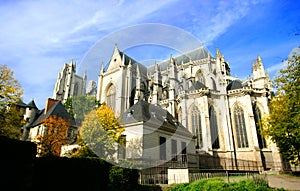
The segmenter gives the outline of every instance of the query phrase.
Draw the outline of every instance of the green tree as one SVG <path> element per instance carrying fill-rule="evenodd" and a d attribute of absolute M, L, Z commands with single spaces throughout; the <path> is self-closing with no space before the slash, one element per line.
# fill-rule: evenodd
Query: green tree
<path fill-rule="evenodd" d="M 19 108 L 14 104 L 13 104 L 8 107 L 8 108 L 3 110 L 0 115 L 5 117 L 1 117 L 0 120 L 0 135 L 8 137 L 14 139 L 20 139 L 20 138 L 22 134 L 20 128 L 21 127 L 25 124 L 25 120 L 23 118 L 22 113 L 23 113 L 21 109 Z"/>
<path fill-rule="evenodd" d="M 0 125 L 1 123 L 0 130 L 0 135 L 2 135 L 10 138 L 19 139 L 21 135 L 21 132 L 19 128 L 23 125 L 22 111 L 17 107 L 17 103 L 21 101 L 21 98 L 23 91 L 19 82 L 15 79 L 14 78 L 14 72 L 5 65 L 0 65 Z"/>
<path fill-rule="evenodd" d="M 104 104 L 97 109 L 93 110 L 88 114 L 85 117 L 80 127 L 79 134 L 82 139 L 85 143 L 85 146 L 87 146 L 95 153 L 100 157 L 109 160 L 113 161 L 116 159 L 115 157 L 118 150 L 118 146 L 121 142 L 121 135 L 124 130 L 119 121 L 115 116 L 113 110 Z M 87 149 L 82 151 L 87 152 Z"/>
<path fill-rule="evenodd" d="M 294 164 L 300 164 L 300 97 L 300 56 L 294 55 L 288 59 L 287 64 L 285 68 L 280 70 L 279 75 L 275 79 L 275 83 L 277 88 L 277 96 L 273 97 L 270 103 L 270 113 L 268 117 L 264 119 L 264 124 L 265 132 L 277 145 L 284 159 L 286 159 Z"/>
<path fill-rule="evenodd" d="M 89 113 L 92 110 L 98 107 L 99 107 L 99 103 L 94 96 L 79 95 L 67 99 L 64 104 L 64 105 L 71 116 L 75 119 L 77 124 L 80 125 L 81 125 L 85 115 Z"/>

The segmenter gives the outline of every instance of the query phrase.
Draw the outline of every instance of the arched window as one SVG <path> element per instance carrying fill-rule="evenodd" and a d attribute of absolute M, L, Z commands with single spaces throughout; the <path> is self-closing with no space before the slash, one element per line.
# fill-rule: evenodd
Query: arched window
<path fill-rule="evenodd" d="M 116 102 L 115 97 L 116 93 L 115 91 L 115 87 L 111 84 L 107 90 L 106 97 L 106 104 L 111 108 L 114 110 L 115 108 L 115 100 Z"/>
<path fill-rule="evenodd" d="M 236 134 L 237 144 L 238 144 L 238 148 L 244 148 L 249 146 L 248 143 L 247 133 L 246 129 L 244 113 L 242 107 L 238 106 L 238 105 L 234 107 L 234 122 Z"/>
<path fill-rule="evenodd" d="M 198 81 L 205 85 L 205 78 L 203 73 L 199 70 L 196 74 L 196 81 Z"/>
<path fill-rule="evenodd" d="M 217 90 L 216 84 L 215 80 L 211 77 L 212 85 L 212 90 Z"/>
<path fill-rule="evenodd" d="M 262 148 L 266 148 L 266 141 L 261 132 L 262 128 L 261 113 L 260 109 L 256 106 L 258 105 L 254 105 L 253 109 L 254 113 L 254 117 L 256 126 L 256 128 L 258 139 L 259 148 L 262 149 Z"/>
<path fill-rule="evenodd" d="M 213 106 L 210 106 L 209 111 L 210 128 L 211 135 L 212 147 L 213 149 L 217 149 L 220 148 L 219 139 L 218 126 L 217 122 L 217 118 L 216 113 Z"/>
<path fill-rule="evenodd" d="M 78 91 L 79 85 L 78 87 L 78 83 L 79 82 L 75 83 L 74 87 L 73 96 L 77 96 L 78 95 Z"/>
<path fill-rule="evenodd" d="M 177 118 L 180 123 L 182 123 L 182 111 L 181 106 L 178 110 L 178 115 L 177 116 L 179 117 Z"/>
<path fill-rule="evenodd" d="M 192 110 L 191 111 L 191 121 L 192 129 L 191 127 L 192 133 L 196 138 L 196 147 L 198 148 L 202 148 L 203 144 L 202 132 L 201 123 L 200 112 L 197 106 L 193 106 Z"/>

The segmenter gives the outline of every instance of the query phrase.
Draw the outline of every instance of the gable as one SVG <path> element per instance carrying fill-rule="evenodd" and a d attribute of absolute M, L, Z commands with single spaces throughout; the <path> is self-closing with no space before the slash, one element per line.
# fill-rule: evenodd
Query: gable
<path fill-rule="evenodd" d="M 107 71 L 109 71 L 119 67 L 120 65 L 121 67 L 122 59 L 121 54 L 117 46 L 116 45 L 112 56 L 109 62 L 108 66 Z"/>

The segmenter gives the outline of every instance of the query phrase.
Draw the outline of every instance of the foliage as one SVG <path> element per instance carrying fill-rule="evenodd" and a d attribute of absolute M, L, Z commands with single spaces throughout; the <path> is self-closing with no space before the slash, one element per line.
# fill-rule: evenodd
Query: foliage
<path fill-rule="evenodd" d="M 204 179 L 196 181 L 189 183 L 178 184 L 170 188 L 169 191 L 191 191 L 196 191 L 200 190 L 205 191 L 217 191 L 221 190 L 225 191 L 238 190 L 250 191 L 255 190 L 265 190 L 269 191 L 276 190 L 278 189 L 268 187 L 267 181 L 263 180 L 259 181 L 259 183 L 258 183 L 251 179 L 244 180 L 237 182 L 226 183 L 223 179 L 219 178 L 212 178 L 210 179 Z"/>
<path fill-rule="evenodd" d="M 36 139 L 38 143 L 39 153 L 40 156 L 60 156 L 61 146 L 66 144 L 70 141 L 67 137 L 67 132 L 70 127 L 70 122 L 65 120 L 60 117 L 53 115 L 43 120 L 43 125 L 45 126 L 45 130 L 43 134 L 42 135 L 38 135 L 34 138 Z"/>
<path fill-rule="evenodd" d="M 84 119 L 84 116 L 90 112 L 92 110 L 99 107 L 100 105 L 98 101 L 96 100 L 95 96 L 78 95 L 67 99 L 64 103 L 64 105 L 66 108 L 69 114 L 75 119 L 77 124 L 80 125 Z"/>
<path fill-rule="evenodd" d="M 14 139 L 18 139 L 20 138 L 22 134 L 19 128 L 23 126 L 25 122 L 22 115 L 22 110 L 15 105 L 12 105 L 8 107 L 8 108 L 1 112 L 2 113 L 0 114 L 4 116 L 4 118 L 0 117 L 0 125 L 1 123 L 0 130 L 0 135 L 8 137 Z"/>
<path fill-rule="evenodd" d="M 68 191 L 85 190 L 89 191 L 92 190 L 108 190 L 109 178 L 109 173 L 111 165 L 105 161 L 97 158 L 78 158 L 56 157 L 38 157 L 34 162 L 34 166 L 32 170 L 26 170 L 28 173 L 27 177 L 27 182 L 31 187 L 23 190 L 41 190 L 45 191 L 56 190 L 64 190 Z M 17 182 L 14 178 L 14 182 Z"/>
<path fill-rule="evenodd" d="M 114 166 L 113 166 L 110 171 L 109 178 L 110 181 L 109 186 L 109 190 L 114 191 L 129 191 L 136 190 L 136 189 L 138 186 L 138 177 L 139 175 L 137 170 L 135 169 L 131 169 Z"/>
<path fill-rule="evenodd" d="M 118 141 L 124 131 L 124 129 L 121 125 L 120 121 L 116 118 L 113 110 L 105 104 L 102 104 L 97 110 L 97 114 L 100 121 L 100 123 L 103 128 L 110 136 L 112 138 L 116 141 Z"/>
<path fill-rule="evenodd" d="M 138 185 L 138 188 L 135 190 L 140 191 L 162 191 L 162 187 L 159 185 L 149 184 L 151 185 Z"/>
<path fill-rule="evenodd" d="M 89 146 L 84 145 L 82 146 L 73 153 L 72 153 L 71 157 L 74 158 L 93 158 L 98 156 L 88 147 Z"/>
<path fill-rule="evenodd" d="M 0 130 L 0 135 L 5 136 L 10 138 L 19 139 L 21 135 L 21 132 L 19 128 L 23 125 L 24 121 L 22 119 L 22 111 L 15 105 L 19 102 L 20 102 L 23 91 L 19 82 L 15 79 L 14 78 L 14 72 L 11 70 L 5 65 L 0 65 L 0 125 L 1 123 Z"/>
<path fill-rule="evenodd" d="M 20 101 L 23 91 L 19 82 L 15 79 L 14 78 L 14 72 L 11 70 L 5 65 L 0 65 L 0 111 L 1 111 L 11 104 L 15 104 Z"/>
<path fill-rule="evenodd" d="M 270 105 L 270 112 L 269 116 L 264 119 L 264 124 L 265 132 L 277 145 L 283 157 L 289 161 L 294 164 L 300 164 L 300 97 L 300 56 L 294 56 L 288 60 L 286 68 L 280 70 L 279 75 L 275 78 L 275 83 L 278 89 L 278 95 L 271 100 Z"/>
<path fill-rule="evenodd" d="M 117 146 L 121 136 L 121 134 L 124 130 L 117 118 L 115 116 L 113 110 L 108 107 L 105 104 L 100 106 L 97 110 L 93 110 L 88 114 L 86 115 L 84 120 L 80 128 L 80 135 L 84 141 L 86 145 L 90 148 L 99 156 L 106 159 L 111 160 L 115 159 L 115 155 L 117 151 Z"/>

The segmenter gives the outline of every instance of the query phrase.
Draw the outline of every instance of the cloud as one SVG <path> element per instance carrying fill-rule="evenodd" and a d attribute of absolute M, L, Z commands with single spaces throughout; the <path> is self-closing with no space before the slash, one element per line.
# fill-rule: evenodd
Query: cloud
<path fill-rule="evenodd" d="M 242 19 L 247 15 L 251 13 L 250 11 L 252 7 L 258 4 L 268 2 L 269 0 L 264 1 L 254 0 L 247 0 L 243 1 L 237 0 L 232 1 L 211 1 L 209 2 L 205 1 L 205 9 L 203 9 L 204 13 L 198 13 L 199 17 L 195 16 L 194 23 L 200 23 L 194 26 L 193 33 L 197 35 L 206 45 L 210 45 L 214 41 L 221 35 L 223 34 L 238 21 Z M 203 6 L 202 4 L 198 6 Z"/>
<path fill-rule="evenodd" d="M 52 96 L 53 80 L 55 81 L 58 72 L 65 62 L 69 62 L 72 58 L 82 59 L 85 52 L 98 40 L 106 34 L 119 28 L 137 23 L 148 15 L 173 2 L 173 1 L 107 1 L 72 1 L 72 3 L 64 1 L 51 1 L 53 0 L 37 1 L 30 0 L 26 1 L 8 1 L 0 5 L 0 23 L 2 27 L 0 31 L 0 51 L 2 55 L 0 59 L 0 64 L 6 64 L 15 71 L 16 77 L 21 83 L 25 92 L 24 99 L 33 97 L 37 98 L 45 95 Z M 43 105 L 44 101 L 40 104 Z"/>
<path fill-rule="evenodd" d="M 0 64 L 6 64 L 14 70 L 17 78 L 21 81 L 27 98 L 44 96 L 51 97 L 57 73 L 64 63 L 73 59 L 78 63 L 95 43 L 109 34 L 124 28 L 145 23 L 160 23 L 178 27 L 194 35 L 208 46 L 212 45 L 215 41 L 219 39 L 232 28 L 238 30 L 236 24 L 245 19 L 249 19 L 249 14 L 256 14 L 254 9 L 269 1 L 259 0 L 211 1 L 207 0 L 199 1 L 186 1 L 168 0 L 164 1 L 128 0 L 96 1 L 92 0 L 71 2 L 46 0 L 40 1 L 29 0 L 27 1 L 5 1 L 0 4 L 0 23 L 2 27 L 0 31 Z M 252 60 L 258 53 L 256 45 L 260 39 L 252 43 L 251 39 L 246 39 L 247 47 L 244 41 L 229 48 L 230 43 L 226 43 L 222 48 L 232 52 L 233 59 L 228 60 L 236 60 L 236 67 L 250 57 L 249 66 Z M 287 46 L 274 48 L 271 42 L 268 47 L 265 46 L 258 51 L 266 50 L 261 53 L 262 58 L 268 57 L 273 58 L 277 52 L 282 52 Z M 270 65 L 265 66 L 271 71 L 276 70 L 278 60 Z M 156 35 L 157 31 L 149 30 L 144 32 Z M 248 48 L 245 54 L 242 46 Z M 266 55 L 270 50 L 270 56 Z M 43 99 L 41 105 L 45 105 Z"/>

